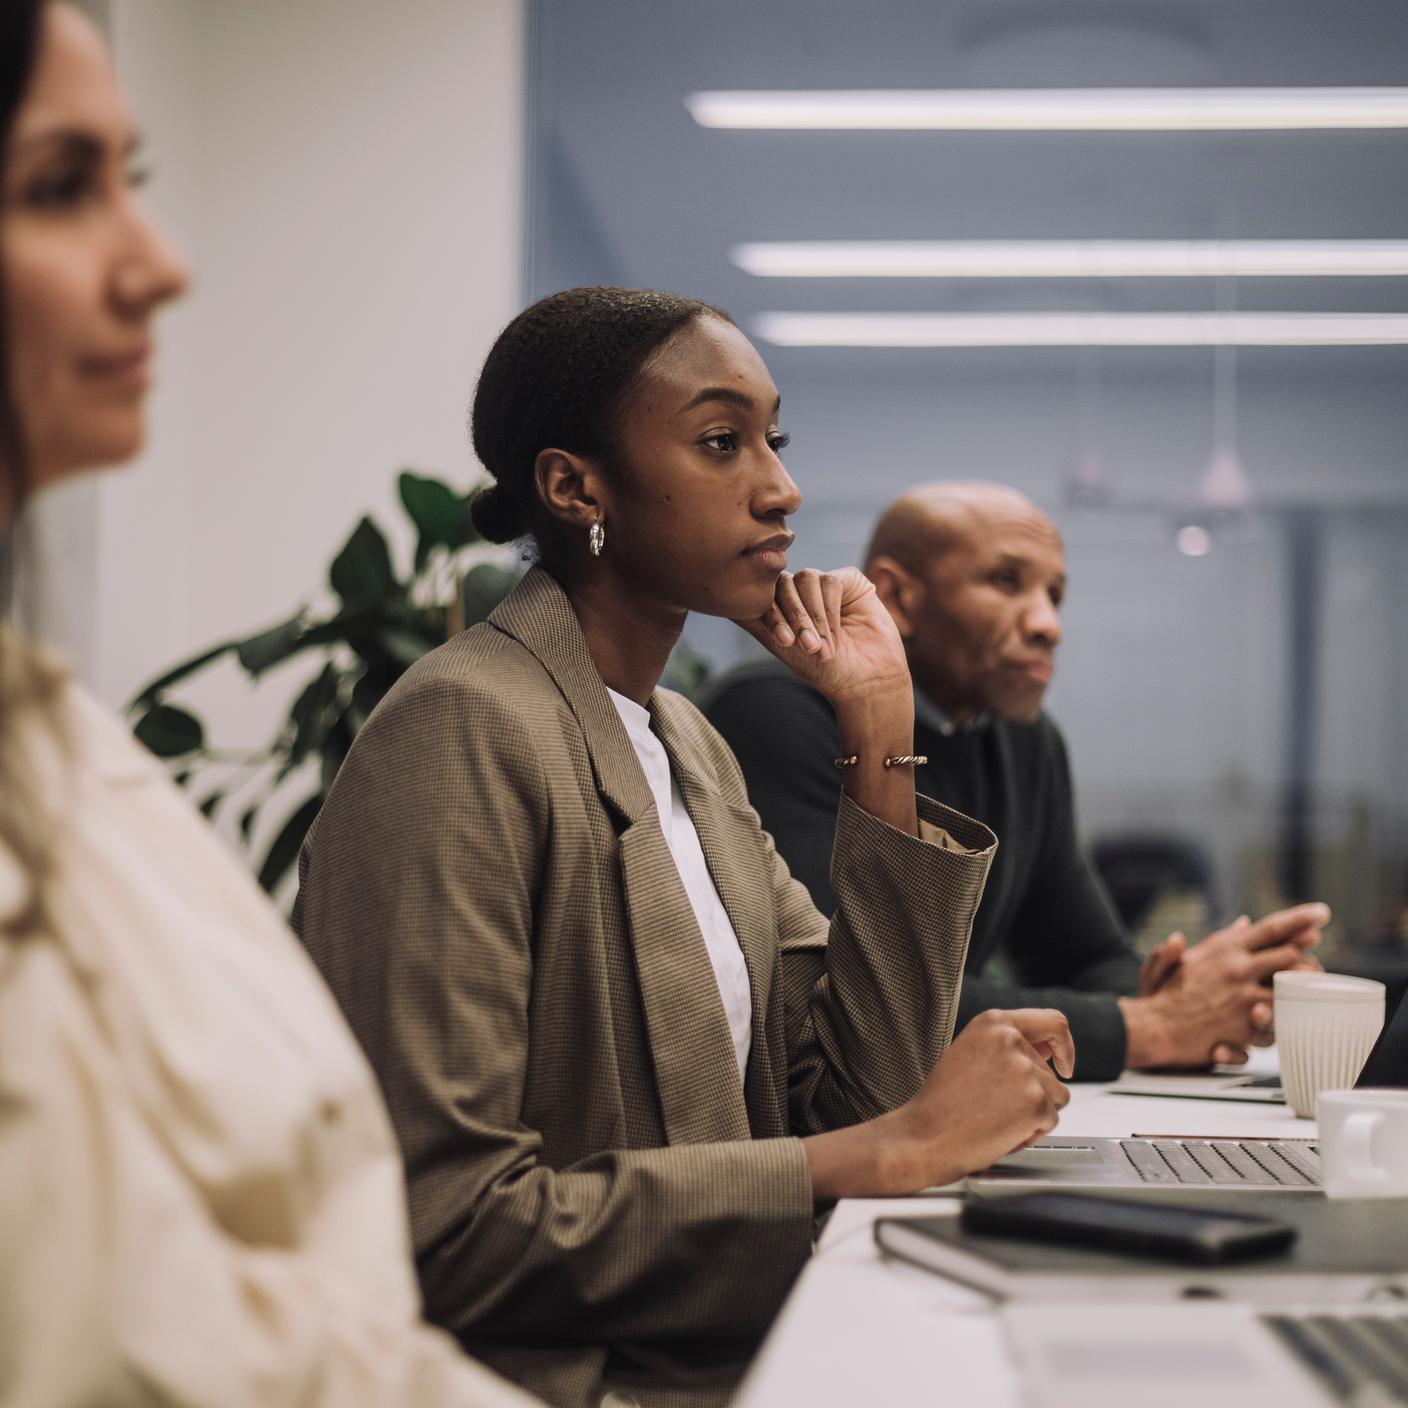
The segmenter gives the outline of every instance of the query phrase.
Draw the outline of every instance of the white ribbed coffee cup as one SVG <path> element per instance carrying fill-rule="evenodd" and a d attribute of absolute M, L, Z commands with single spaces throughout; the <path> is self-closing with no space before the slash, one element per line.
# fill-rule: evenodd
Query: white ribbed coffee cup
<path fill-rule="evenodd" d="M 1382 982 L 1343 975 L 1301 971 L 1285 971 L 1274 974 L 1275 1030 L 1282 1082 L 1288 1102 L 1299 1117 L 1308 1118 L 1314 1115 L 1316 1098 L 1320 1091 L 1352 1088 L 1384 1024 L 1385 990 Z"/>

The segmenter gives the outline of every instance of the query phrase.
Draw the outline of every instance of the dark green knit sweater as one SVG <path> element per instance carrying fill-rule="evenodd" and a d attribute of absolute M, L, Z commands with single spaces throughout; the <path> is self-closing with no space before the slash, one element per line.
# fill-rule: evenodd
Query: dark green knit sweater
<path fill-rule="evenodd" d="M 988 1007 L 1052 1006 L 1066 1013 L 1076 1045 L 1078 1079 L 1112 1080 L 1124 1065 L 1127 1033 L 1114 996 L 1136 991 L 1139 963 L 1078 844 L 1073 795 L 1064 743 L 1054 723 L 1044 715 L 1031 725 L 992 721 L 950 736 L 916 723 L 916 751 L 930 760 L 916 771 L 916 789 L 989 825 L 1000 841 L 974 925 L 958 1017 L 959 1027 Z M 833 913 L 836 902 L 828 877 L 841 779 L 833 764 L 838 748 L 834 718 L 827 700 L 775 661 L 762 661 L 737 667 L 720 678 L 703 702 L 705 713 L 739 758 L 753 803 L 793 874 L 807 886 L 822 912 Z M 998 957 L 1012 979 L 987 975 Z"/>

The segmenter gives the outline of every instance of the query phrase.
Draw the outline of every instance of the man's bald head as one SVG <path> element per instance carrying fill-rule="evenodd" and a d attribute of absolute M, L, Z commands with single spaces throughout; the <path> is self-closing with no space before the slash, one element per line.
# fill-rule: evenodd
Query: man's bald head
<path fill-rule="evenodd" d="M 1028 497 L 1009 486 L 983 481 L 941 481 L 915 487 L 889 505 L 876 524 L 865 557 L 867 574 L 874 559 L 890 556 L 912 572 L 920 572 L 937 556 L 972 541 L 996 520 L 1025 520 L 1045 525 L 1053 536 L 1058 536 L 1054 525 Z"/>
<path fill-rule="evenodd" d="M 903 635 L 917 687 L 957 722 L 983 712 L 1014 721 L 1029 721 L 1038 715 L 1061 634 L 1058 611 L 1065 589 L 1065 558 L 1060 536 L 1052 521 L 1024 495 L 1006 486 L 976 481 L 952 481 L 919 486 L 895 501 L 880 517 L 867 550 L 865 568 Z"/>

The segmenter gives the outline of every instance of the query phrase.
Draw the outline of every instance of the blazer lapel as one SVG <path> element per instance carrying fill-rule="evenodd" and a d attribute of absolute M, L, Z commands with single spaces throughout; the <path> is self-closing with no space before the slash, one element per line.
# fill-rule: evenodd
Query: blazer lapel
<path fill-rule="evenodd" d="M 763 1035 L 776 958 L 775 934 L 771 905 L 771 876 L 765 867 L 754 816 L 728 803 L 680 730 L 672 725 L 669 708 L 657 705 L 653 711 L 696 830 L 710 872 L 738 938 L 750 979 L 753 1035 L 747 1078 L 747 1105 L 752 1112 L 765 1091 L 770 1100 L 777 1090 Z M 761 896 L 769 897 L 769 903 L 760 906 Z"/>
<path fill-rule="evenodd" d="M 625 910 L 667 1138 L 672 1145 L 749 1138 L 750 1130 L 727 1019 L 705 943 L 662 830 L 651 792 L 622 721 L 590 657 L 571 603 L 550 575 L 536 567 L 489 618 L 490 624 L 519 640 L 549 672 L 581 726 L 598 791 L 622 821 L 618 836 Z"/>
<path fill-rule="evenodd" d="M 620 835 L 623 886 L 645 1016 L 668 1139 L 672 1145 L 748 1138 L 750 1129 L 731 1036 L 712 964 L 678 871 L 653 811 Z"/>
<path fill-rule="evenodd" d="M 541 568 L 534 567 L 488 618 L 489 624 L 518 640 L 539 660 L 557 685 L 581 726 L 599 791 L 626 825 L 634 823 L 653 808 L 653 798 L 624 726 L 593 663 L 571 604 L 557 582 Z"/>

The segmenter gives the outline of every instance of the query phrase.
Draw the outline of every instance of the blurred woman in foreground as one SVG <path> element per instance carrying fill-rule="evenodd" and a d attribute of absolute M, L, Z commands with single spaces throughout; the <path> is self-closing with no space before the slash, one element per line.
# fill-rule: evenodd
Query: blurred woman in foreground
<path fill-rule="evenodd" d="M 401 1170 L 390 1128 L 366 1066 L 311 966 L 261 894 L 126 731 L 0 620 L 0 1344 L 0 1400 L 7 1405 L 102 1403 L 516 1405 L 530 1400 L 463 1357 L 448 1338 L 421 1325 L 408 1251 Z M 0 524 L 7 537 L 28 494 L 76 473 L 131 457 L 141 446 L 154 312 L 183 290 L 185 270 L 136 203 L 135 132 L 102 41 L 87 20 L 64 0 L 6 0 L 0 14 L 0 312 Z"/>

